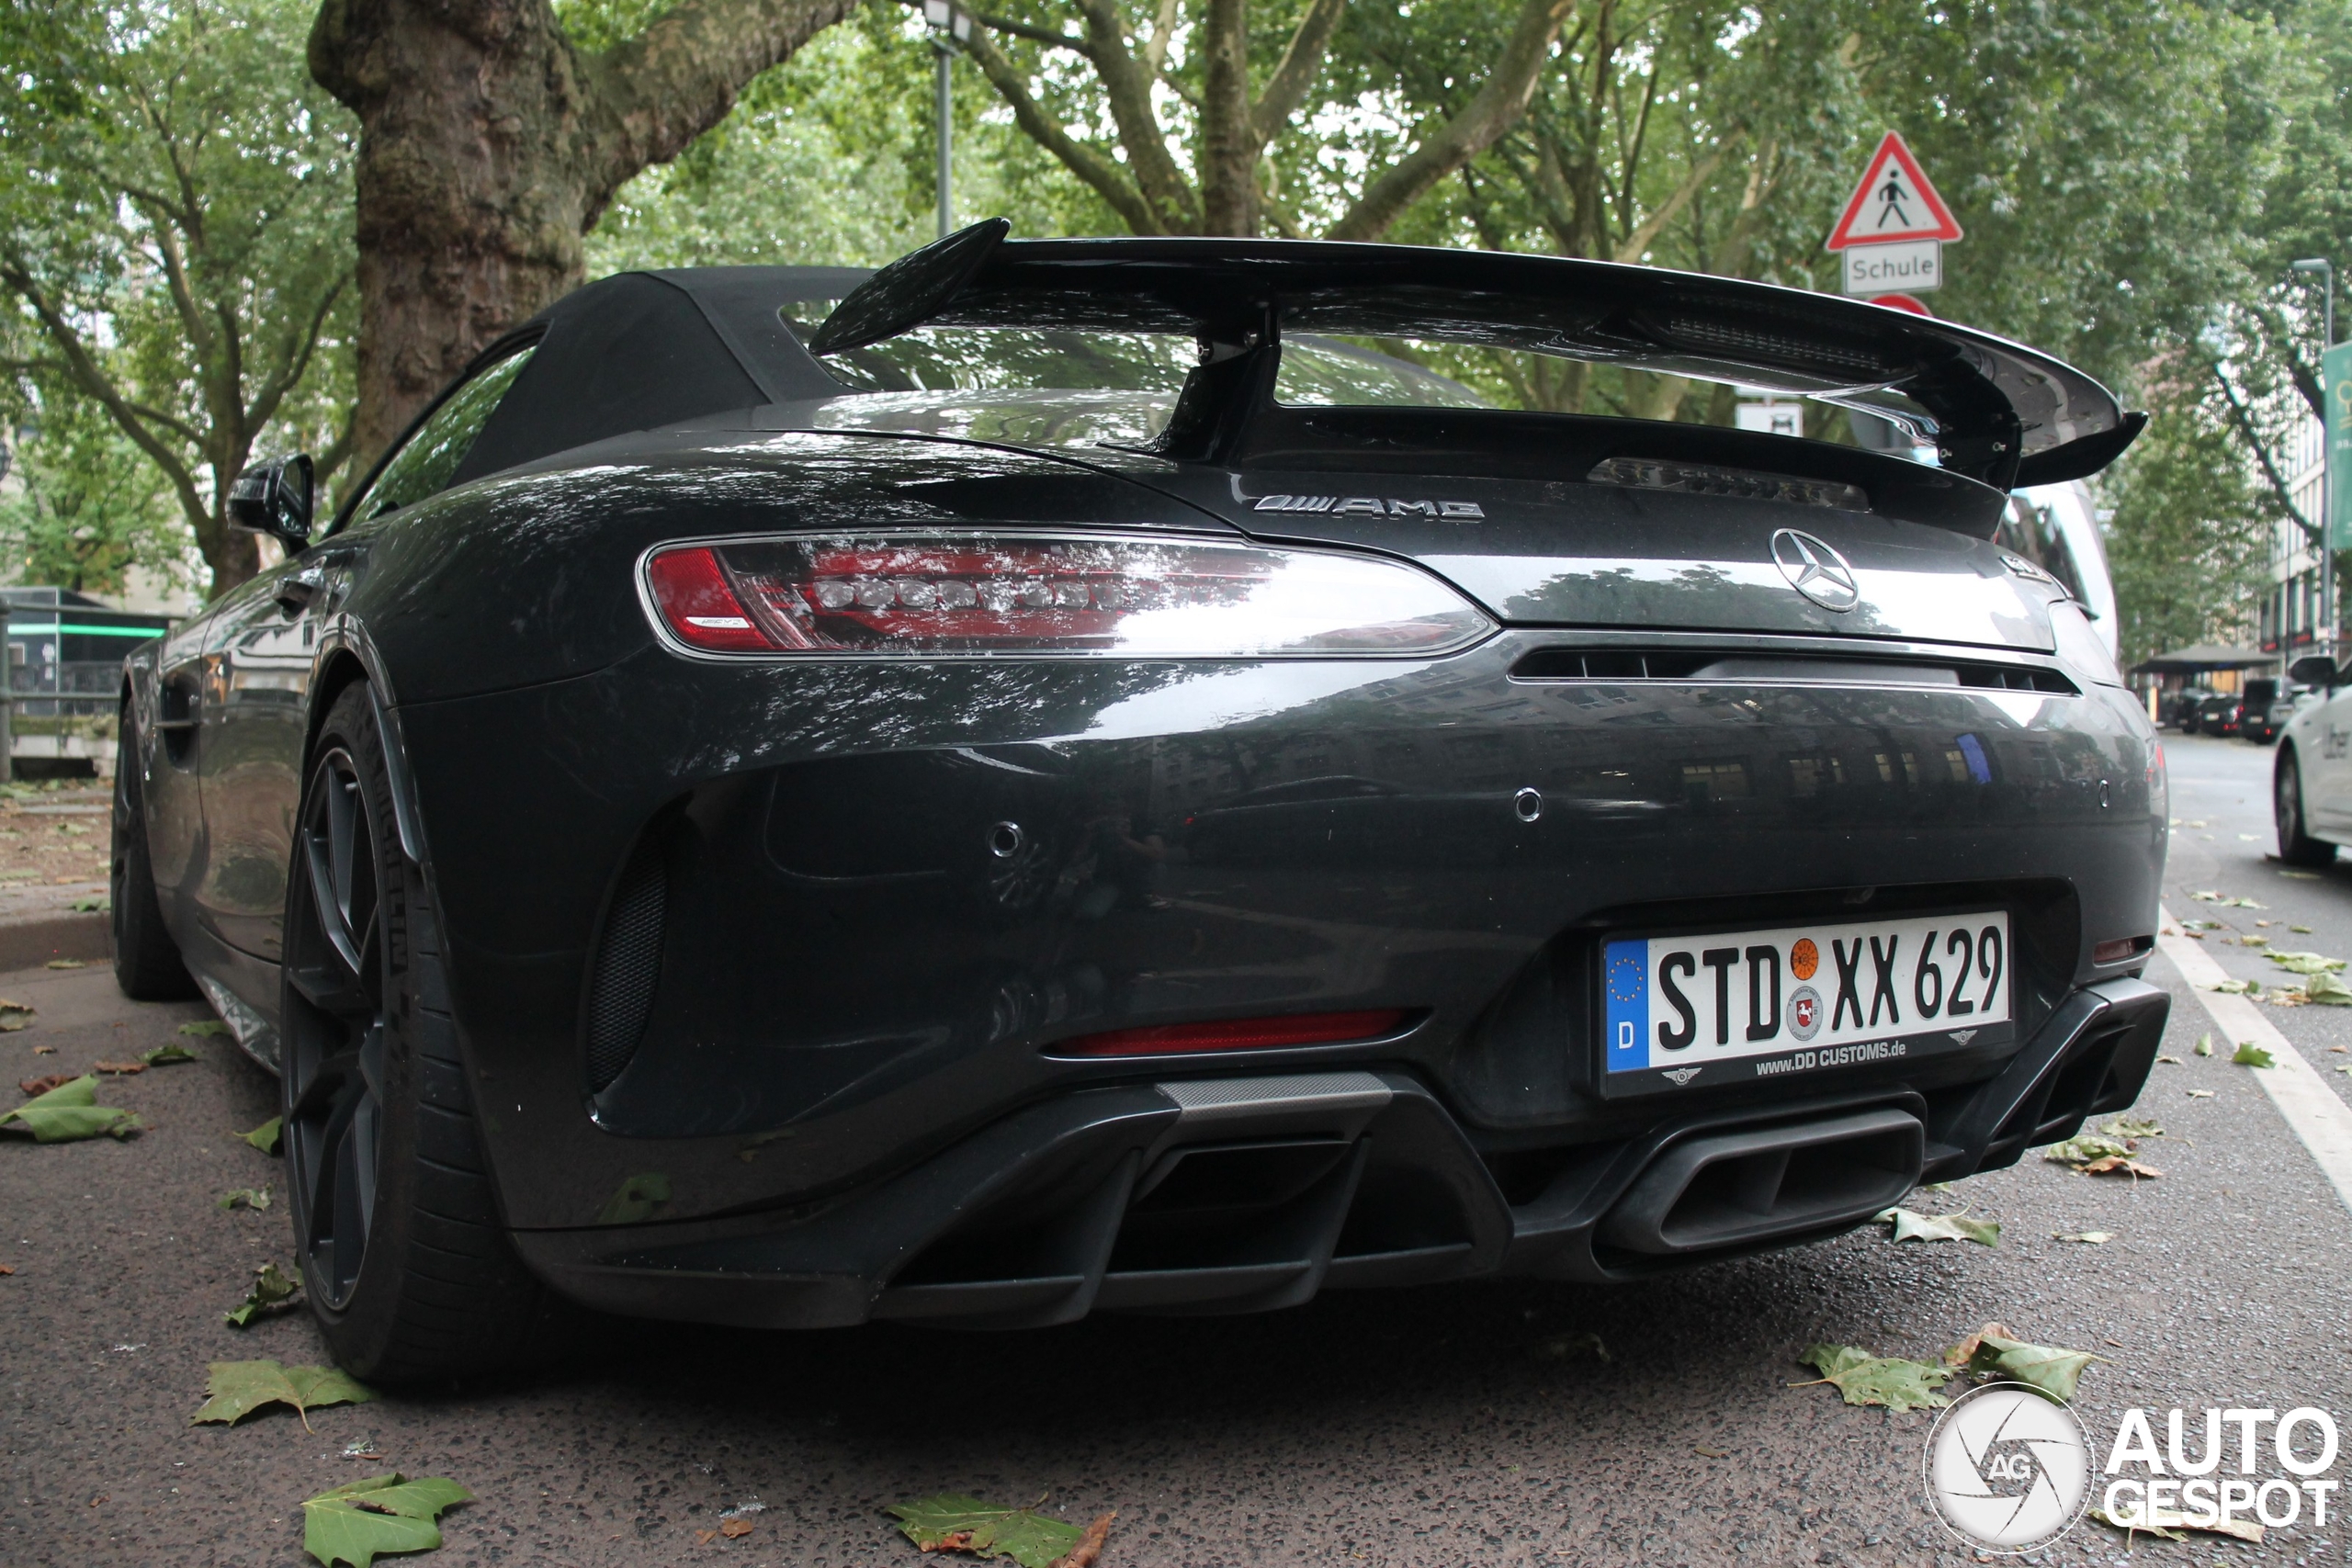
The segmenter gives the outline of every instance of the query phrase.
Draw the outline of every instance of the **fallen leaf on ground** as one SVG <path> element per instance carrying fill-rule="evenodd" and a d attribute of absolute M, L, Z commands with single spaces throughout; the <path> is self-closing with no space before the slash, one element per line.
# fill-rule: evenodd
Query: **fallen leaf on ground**
<path fill-rule="evenodd" d="M 739 1539 L 752 1532 L 753 1526 L 749 1520 L 738 1517 L 726 1519 L 719 1525 L 718 1533 L 729 1539 Z"/>
<path fill-rule="evenodd" d="M 375 1399 L 375 1393 L 337 1369 L 314 1366 L 287 1368 L 272 1359 L 259 1360 L 210 1363 L 207 1388 L 208 1401 L 191 1418 L 191 1424 L 216 1423 L 233 1424 L 260 1408 L 274 1403 L 287 1404 L 297 1409 L 308 1429 L 307 1408 L 344 1403 L 363 1403 Z"/>
<path fill-rule="evenodd" d="M 2267 936 L 2256 934 L 2240 935 L 2236 940 L 2239 944 L 2247 947 L 2257 948 L 2267 947 L 2270 939 Z"/>
<path fill-rule="evenodd" d="M 225 1023 L 218 1020 L 205 1020 L 183 1023 L 176 1032 L 182 1034 L 199 1037 L 229 1036 L 232 1032 Z"/>
<path fill-rule="evenodd" d="M 2298 934 L 2312 934 L 2314 929 L 2305 925 L 2296 924 L 2290 924 L 2288 929 L 2292 932 Z"/>
<path fill-rule="evenodd" d="M 2149 1533 L 2176 1542 L 2188 1540 L 2181 1530 L 2191 1529 L 2223 1535 L 2258 1544 L 2264 1540 L 2264 1526 L 2238 1519 L 2222 1520 L 2216 1516 L 2187 1516 L 2170 1508 L 2143 1506 L 2137 1513 L 2120 1519 L 2098 1506 L 2087 1510 L 2088 1517 L 2111 1528 L 2137 1533 Z"/>
<path fill-rule="evenodd" d="M 2110 1156 L 2091 1162 L 2080 1168 L 2081 1172 L 2087 1175 L 2121 1174 L 2136 1179 L 2156 1179 L 2164 1175 L 2160 1170 L 2142 1164 L 2123 1156 Z"/>
<path fill-rule="evenodd" d="M 223 1314 L 223 1321 L 230 1325 L 243 1328 L 257 1315 L 286 1306 L 300 1291 L 300 1281 L 286 1275 L 272 1260 L 255 1269 L 255 1281 L 242 1303 Z"/>
<path fill-rule="evenodd" d="M 2263 988 L 2261 981 L 2250 979 L 2229 979 L 2205 987 L 2217 994 L 2236 995 L 2249 995 L 2257 993 Z"/>
<path fill-rule="evenodd" d="M 1949 1404 L 1949 1399 L 1935 1391 L 1953 1374 L 1943 1367 L 1895 1358 L 1879 1357 L 1857 1347 L 1816 1345 L 1806 1348 L 1798 1359 L 1824 1373 L 1819 1381 L 1837 1387 L 1849 1405 L 1883 1405 L 1895 1412 Z"/>
<path fill-rule="evenodd" d="M 421 1551 L 437 1548 L 443 1540 L 435 1520 L 445 1508 L 474 1498 L 469 1490 L 448 1478 L 423 1478 L 411 1483 L 396 1472 L 340 1486 L 304 1501 L 304 1549 L 327 1568 L 339 1562 L 364 1568 L 379 1553 Z"/>
<path fill-rule="evenodd" d="M 1051 1564 L 1049 1568 L 1091 1568 L 1102 1552 L 1116 1516 L 1114 1511 L 1099 1517 L 1090 1524 L 1077 1546 Z"/>
<path fill-rule="evenodd" d="M 28 1027 L 37 1011 L 31 1005 L 0 998 L 0 1032 L 19 1032 Z"/>
<path fill-rule="evenodd" d="M 1998 1323 L 1989 1323 L 1945 1353 L 1945 1365 L 1955 1368 L 1962 1367 L 1979 1378 L 2019 1382 L 2057 1402 L 2073 1400 L 2079 1378 L 2091 1363 L 2103 1359 L 2089 1353 L 2028 1343 L 2016 1338 L 2012 1332 Z"/>
<path fill-rule="evenodd" d="M 1991 1247 L 1997 1247 L 2000 1230 L 1998 1223 L 1970 1218 L 1962 1213 L 1938 1216 L 1926 1215 L 1896 1206 L 1876 1214 L 1877 1222 L 1894 1224 L 1893 1240 L 1897 1243 L 1905 1241 L 1971 1240 Z"/>
<path fill-rule="evenodd" d="M 2262 1068 L 2275 1067 L 2276 1061 L 2270 1051 L 2251 1042 L 2239 1042 L 2231 1060 L 2233 1064 Z"/>
<path fill-rule="evenodd" d="M 23 1130 L 43 1144 L 82 1140 L 106 1134 L 121 1140 L 137 1134 L 144 1126 L 134 1114 L 119 1108 L 97 1106 L 94 1101 L 98 1078 L 85 1074 L 55 1086 L 12 1111 L 0 1114 L 0 1130 Z"/>
<path fill-rule="evenodd" d="M 263 1153 L 275 1156 L 281 1152 L 282 1118 L 273 1117 L 250 1132 L 235 1134 Z"/>
<path fill-rule="evenodd" d="M 718 1532 L 715 1528 L 710 1529 L 697 1529 L 693 1532 L 696 1546 L 706 1546 L 718 1538 Z"/>
<path fill-rule="evenodd" d="M 21 1080 L 19 1084 L 20 1090 L 28 1097 L 42 1095 L 62 1084 L 70 1082 L 80 1075 L 62 1073 Z"/>
<path fill-rule="evenodd" d="M 2214 1098 L 2214 1091 L 2204 1089 L 2188 1089 L 2185 1094 L 2189 1098 Z"/>
<path fill-rule="evenodd" d="M 2104 1130 L 2109 1135 L 2126 1140 L 2163 1136 L 2165 1129 L 2153 1119 L 2132 1116 L 2114 1118 L 2107 1123 Z"/>
<path fill-rule="evenodd" d="M 2336 1006 L 2352 1005 L 2352 986 L 2333 973 L 2313 975 L 2306 982 L 2304 992 L 2308 1000 L 2324 1005 Z"/>
<path fill-rule="evenodd" d="M 2275 951 L 2267 955 L 2275 965 L 2291 972 L 2307 976 L 2343 971 L 2347 961 L 2311 952 L 2290 951 Z"/>
<path fill-rule="evenodd" d="M 111 908 L 108 900 L 101 897 L 87 897 L 74 900 L 70 907 L 74 912 L 107 912 Z"/>
<path fill-rule="evenodd" d="M 2212 1053 L 2212 1037 L 2210 1032 L 2200 1035 L 2194 1047 L 2194 1054 L 2199 1056 L 2211 1056 Z"/>
<path fill-rule="evenodd" d="M 965 1495 L 940 1495 L 889 1507 L 887 1511 L 899 1519 L 901 1531 L 923 1551 L 960 1551 L 983 1558 L 1008 1556 L 1023 1568 L 1049 1568 L 1080 1547 L 1088 1533 L 1072 1525 L 1023 1509 L 1004 1508 Z"/>
<path fill-rule="evenodd" d="M 0 1265 L 0 1276 L 13 1276 L 16 1271 L 13 1266 Z"/>
<path fill-rule="evenodd" d="M 86 964 L 83 961 L 68 959 L 55 959 L 48 962 L 44 967 L 53 970 L 69 970 L 85 967 Z"/>
<path fill-rule="evenodd" d="M 2102 1245 L 2112 1239 L 2112 1233 L 2101 1231 L 2087 1231 L 2081 1233 L 2057 1235 L 2052 1238 L 2064 1242 L 2096 1245 Z"/>
<path fill-rule="evenodd" d="M 2084 1133 L 2070 1140 L 2046 1147 L 2042 1152 L 2045 1161 L 2080 1166 L 2102 1158 L 2123 1156 L 2133 1151 L 2129 1143 L 2097 1133 Z"/>
<path fill-rule="evenodd" d="M 95 1070 L 100 1073 L 114 1076 L 131 1076 L 143 1073 L 149 1065 L 143 1061 L 127 1063 L 100 1061 L 95 1065 Z"/>
<path fill-rule="evenodd" d="M 247 1189 L 232 1190 L 221 1195 L 217 1201 L 217 1207 L 226 1211 L 242 1207 L 255 1210 L 266 1210 L 270 1207 L 270 1189 L 265 1188 L 260 1190 Z"/>
<path fill-rule="evenodd" d="M 52 1045 L 37 1045 L 33 1048 L 36 1055 L 49 1055 L 55 1054 L 57 1048 Z"/>
<path fill-rule="evenodd" d="M 2210 902 L 2219 901 L 2222 897 L 2218 891 L 2211 890 L 2199 890 L 2190 892 L 2190 897 L 2194 901 Z M 2195 826 L 2202 824 L 2191 824 Z"/>
<path fill-rule="evenodd" d="M 2155 1059 L 2155 1065 L 2184 1065 L 2180 1057 L 2167 1055 L 2160 1055 Z"/>
<path fill-rule="evenodd" d="M 1701 1456 L 1712 1459 L 1721 1459 L 1728 1457 L 1728 1452 L 1703 1445 L 1693 1445 L 1693 1451 Z"/>
<path fill-rule="evenodd" d="M 149 1066 L 160 1066 L 197 1062 L 199 1058 L 194 1051 L 176 1043 L 167 1043 L 151 1049 L 141 1054 L 140 1060 Z"/>
<path fill-rule="evenodd" d="M 2267 907 L 2248 897 L 2239 897 L 2219 900 L 2219 906 L 2224 908 L 2236 908 L 2260 909 Z"/>

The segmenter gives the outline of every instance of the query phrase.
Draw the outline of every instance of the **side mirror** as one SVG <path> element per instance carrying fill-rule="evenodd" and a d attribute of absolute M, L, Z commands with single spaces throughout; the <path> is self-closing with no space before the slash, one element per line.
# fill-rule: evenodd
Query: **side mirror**
<path fill-rule="evenodd" d="M 2301 684 L 2331 688 L 2343 683 L 2334 659 L 2324 655 L 2312 655 L 2296 660 L 2289 666 L 2288 678 Z"/>
<path fill-rule="evenodd" d="M 290 552 L 307 547 L 312 520 L 314 468 L 310 455 L 300 454 L 259 464 L 242 472 L 232 484 L 226 502 L 227 518 L 232 526 L 270 536 L 282 541 Z"/>

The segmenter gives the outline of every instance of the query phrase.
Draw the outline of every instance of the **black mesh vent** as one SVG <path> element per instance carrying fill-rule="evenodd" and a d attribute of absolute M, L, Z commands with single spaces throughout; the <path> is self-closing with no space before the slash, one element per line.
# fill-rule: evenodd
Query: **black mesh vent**
<path fill-rule="evenodd" d="M 591 1093 L 600 1092 L 619 1076 L 638 1046 L 649 1018 L 659 976 L 667 897 L 667 881 L 656 834 L 649 833 L 640 840 L 625 869 L 609 910 L 589 987 L 586 1025 L 586 1067 Z"/>

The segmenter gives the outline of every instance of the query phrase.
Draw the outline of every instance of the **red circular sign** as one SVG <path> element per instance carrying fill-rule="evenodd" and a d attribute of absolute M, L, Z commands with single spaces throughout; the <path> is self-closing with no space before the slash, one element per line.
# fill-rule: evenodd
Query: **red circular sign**
<path fill-rule="evenodd" d="M 1920 300 L 1910 295 L 1903 293 L 1890 293 L 1871 298 L 1868 302 L 1877 306 L 1905 311 L 1923 317 L 1932 317 L 1932 313 Z"/>

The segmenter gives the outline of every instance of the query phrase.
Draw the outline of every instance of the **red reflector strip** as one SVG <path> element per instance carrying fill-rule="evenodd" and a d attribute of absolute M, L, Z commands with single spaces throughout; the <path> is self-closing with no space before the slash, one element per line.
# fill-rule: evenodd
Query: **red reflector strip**
<path fill-rule="evenodd" d="M 1056 1043 L 1047 1048 L 1055 1055 L 1124 1056 L 1243 1050 L 1328 1043 L 1378 1038 L 1397 1032 L 1412 1015 L 1408 1010 L 1389 1009 L 1307 1014 L 1156 1026 L 1097 1033 Z"/>
<path fill-rule="evenodd" d="M 2138 937 L 2107 942 L 2097 944 L 2093 952 L 2093 963 L 2101 964 L 2120 962 L 2152 950 L 2154 945 L 2153 937 Z"/>
<path fill-rule="evenodd" d="M 712 548 L 695 547 L 663 551 L 647 562 L 647 579 L 664 622 L 681 641 L 699 649 L 727 652 L 768 652 L 779 646 L 758 628 L 728 581 Z"/>

